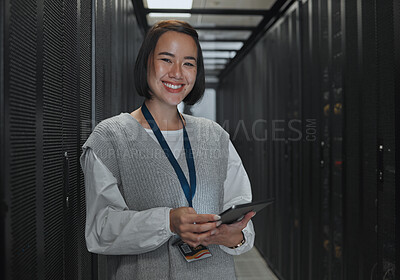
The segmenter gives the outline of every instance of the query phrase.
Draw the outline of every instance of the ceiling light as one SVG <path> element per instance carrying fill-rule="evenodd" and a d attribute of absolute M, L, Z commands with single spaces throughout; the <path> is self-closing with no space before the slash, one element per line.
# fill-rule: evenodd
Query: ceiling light
<path fill-rule="evenodd" d="M 191 17 L 191 14 L 189 13 L 149 13 L 148 16 L 153 18 L 158 17 L 175 18 L 187 18 Z"/>
<path fill-rule="evenodd" d="M 222 52 L 210 51 L 205 50 L 204 52 L 203 50 L 203 58 L 232 58 L 236 55 L 236 51 L 226 51 Z"/>
<path fill-rule="evenodd" d="M 216 76 L 205 76 L 205 81 L 208 83 L 218 83 L 219 81 L 218 77 Z"/>
<path fill-rule="evenodd" d="M 221 70 L 225 68 L 225 65 L 223 65 L 217 64 L 219 65 L 213 64 L 206 64 L 208 65 L 204 65 L 205 70 Z"/>
<path fill-rule="evenodd" d="M 163 0 L 147 0 L 147 7 L 150 9 L 190 9 L 192 8 L 193 0 L 167 0 L 169 1 Z"/>
<path fill-rule="evenodd" d="M 202 50 L 207 50 L 224 49 L 239 50 L 243 45 L 243 43 L 241 42 L 200 42 L 200 43 Z"/>
<path fill-rule="evenodd" d="M 208 59 L 204 59 L 204 64 L 224 64 L 228 62 L 228 59 L 222 59 L 210 58 L 206 58 Z"/>

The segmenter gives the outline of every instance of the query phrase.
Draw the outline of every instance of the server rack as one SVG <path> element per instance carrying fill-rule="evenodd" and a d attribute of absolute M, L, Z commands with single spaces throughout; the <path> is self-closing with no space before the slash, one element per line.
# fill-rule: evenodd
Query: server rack
<path fill-rule="evenodd" d="M 84 180 L 79 161 L 82 146 L 96 123 L 112 115 L 133 109 L 140 100 L 136 97 L 132 80 L 133 66 L 142 36 L 135 21 L 132 3 L 128 0 L 104 1 L 61 1 L 57 2 L 45 0 L 30 1 L 8 0 L 0 3 L 1 22 L 0 26 L 1 64 L 0 70 L 1 142 L 1 235 L 1 279 L 98 279 L 97 256 L 87 252 L 84 233 L 85 225 L 85 203 Z M 96 82 L 92 89 L 92 81 Z"/>
<path fill-rule="evenodd" d="M 274 207 L 254 217 L 257 235 L 256 244 L 274 271 L 283 279 L 395 279 L 396 255 L 395 229 L 399 222 L 395 214 L 395 170 L 395 84 L 399 82 L 395 72 L 395 34 L 394 13 L 395 1 L 339 1 L 335 0 L 317 1 L 309 0 L 295 3 L 265 35 L 237 67 L 223 77 L 218 92 L 218 119 L 232 135 L 252 182 L 255 200 L 274 196 L 277 200 Z M 263 141 L 245 134 L 261 117 L 273 136 Z M 300 127 L 289 126 L 289 121 L 300 121 Z M 235 134 L 239 123 L 246 124 Z M 295 140 L 299 133 L 296 129 L 301 131 L 301 139 Z"/>

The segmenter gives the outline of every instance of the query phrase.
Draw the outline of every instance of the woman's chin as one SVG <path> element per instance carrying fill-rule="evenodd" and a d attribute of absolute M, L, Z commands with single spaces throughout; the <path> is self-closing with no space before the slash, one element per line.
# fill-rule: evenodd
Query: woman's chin
<path fill-rule="evenodd" d="M 166 101 L 167 104 L 172 106 L 176 106 L 182 102 L 184 98 L 180 97 L 178 98 L 168 98 Z"/>

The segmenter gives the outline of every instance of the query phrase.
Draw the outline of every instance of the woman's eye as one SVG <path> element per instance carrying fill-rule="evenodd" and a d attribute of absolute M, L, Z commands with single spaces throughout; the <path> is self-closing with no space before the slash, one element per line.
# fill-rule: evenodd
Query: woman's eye
<path fill-rule="evenodd" d="M 171 62 L 171 60 L 167 58 L 162 58 L 161 60 L 165 61 L 166 62 Z"/>
<path fill-rule="evenodd" d="M 191 67 L 194 67 L 194 64 L 187 62 L 184 64 Z"/>

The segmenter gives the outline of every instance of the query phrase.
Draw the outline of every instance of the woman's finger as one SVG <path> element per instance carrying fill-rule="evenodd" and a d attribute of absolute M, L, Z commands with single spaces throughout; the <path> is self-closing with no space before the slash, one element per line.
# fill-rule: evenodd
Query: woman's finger
<path fill-rule="evenodd" d="M 190 223 L 194 224 L 194 223 L 198 224 L 211 222 L 220 220 L 222 218 L 218 215 L 210 214 L 190 214 L 192 215 L 187 215 L 188 221 L 186 222 Z"/>
<path fill-rule="evenodd" d="M 200 224 L 185 224 L 181 226 L 181 231 L 197 233 L 203 233 L 211 230 L 214 229 L 220 225 L 222 223 L 219 221 L 217 222 L 211 222 Z"/>
<path fill-rule="evenodd" d="M 198 234 L 189 232 L 186 232 L 181 235 L 181 239 L 185 242 L 193 247 L 191 244 L 197 246 L 203 242 L 203 241 L 211 236 L 211 231 L 209 231 L 207 232 Z"/>

